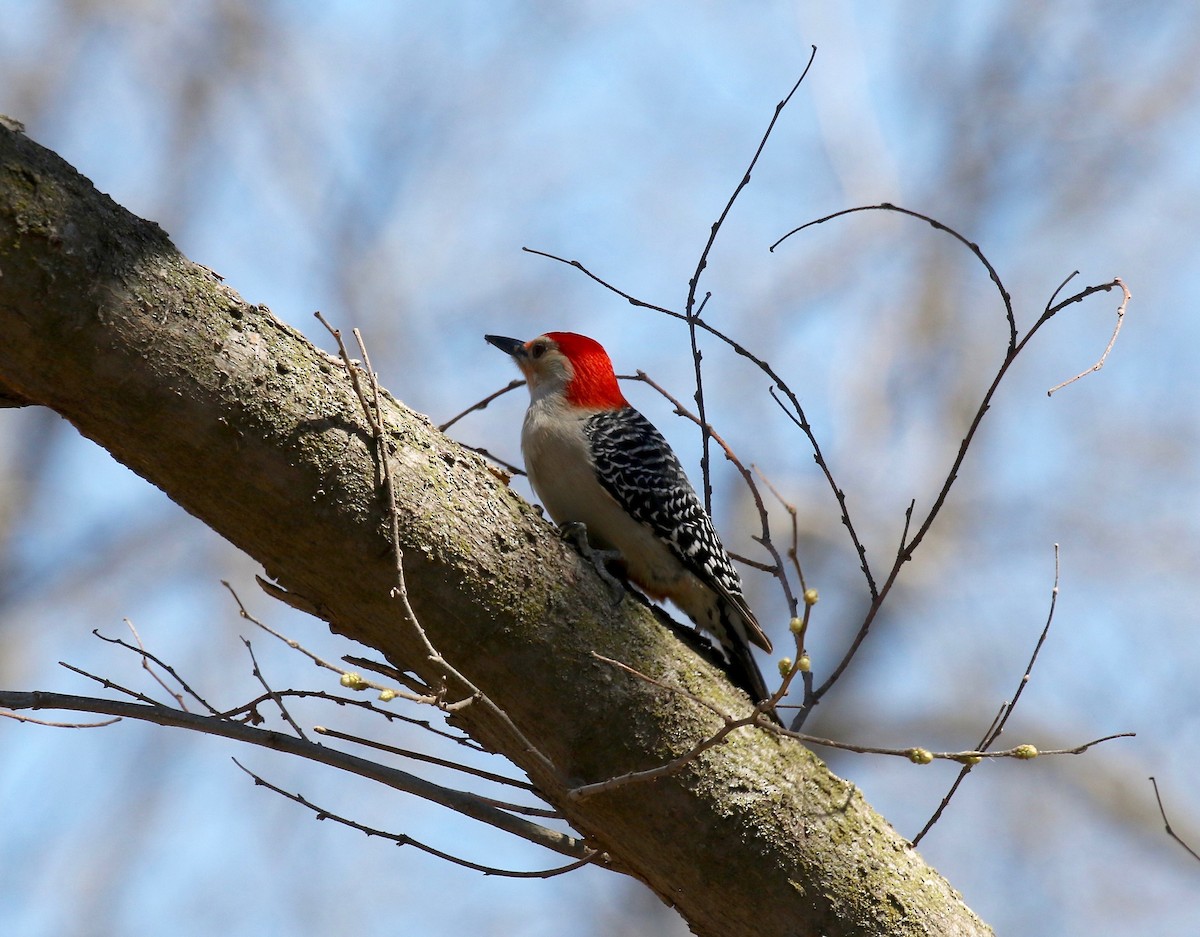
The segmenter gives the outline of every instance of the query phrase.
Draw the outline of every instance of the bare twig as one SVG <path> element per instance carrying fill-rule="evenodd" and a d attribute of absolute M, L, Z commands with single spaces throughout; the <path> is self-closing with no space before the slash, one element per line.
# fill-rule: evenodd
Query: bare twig
<path fill-rule="evenodd" d="M 1131 297 L 1129 290 L 1119 278 L 1115 278 L 1114 282 L 1123 290 L 1123 298 L 1116 311 L 1116 321 L 1113 332 L 1100 358 L 1089 368 L 1051 388 L 1047 392 L 1047 396 L 1051 396 L 1057 391 L 1079 380 L 1089 374 L 1101 370 L 1109 354 L 1114 346 L 1121 328 L 1126 309 Z"/>
<path fill-rule="evenodd" d="M 339 330 L 334 329 L 318 311 L 317 317 L 337 342 L 342 359 L 373 435 L 377 465 L 382 479 L 386 506 L 388 511 L 396 580 L 391 594 L 399 600 L 404 617 L 424 649 L 429 663 L 466 689 L 467 695 L 462 704 L 477 700 L 500 723 L 519 747 L 537 761 L 547 777 L 555 778 L 560 775 L 552 762 L 515 724 L 508 714 L 441 656 L 430 640 L 409 602 L 403 568 L 403 554 L 399 530 L 399 513 L 390 462 L 387 456 L 387 439 L 382 419 L 377 378 L 371 366 L 361 334 L 355 329 L 354 334 L 361 350 L 373 396 L 368 398 L 359 381 L 357 368 L 347 351 Z M 442 702 L 441 706 L 447 709 L 454 705 Z"/>
<path fill-rule="evenodd" d="M 766 549 L 773 559 L 773 565 L 763 564 L 741 558 L 745 562 L 771 574 L 778 580 L 790 609 L 795 609 L 796 601 L 789 582 L 783 560 L 771 538 L 769 514 L 751 472 L 741 461 L 731 447 L 709 424 L 705 429 L 707 435 L 721 447 L 727 460 L 736 468 L 751 494 L 760 520 L 761 535 L 753 539 Z M 673 405 L 676 414 L 700 425 L 700 417 L 690 412 L 672 395 L 643 371 L 639 369 L 635 375 L 621 375 L 620 379 L 641 381 L 650 386 Z"/>
<path fill-rule="evenodd" d="M 172 689 L 158 673 L 150 666 L 151 656 L 147 651 L 132 621 L 127 617 L 123 619 L 135 639 L 141 659 L 141 666 L 176 702 L 179 707 L 186 710 L 187 708 L 183 693 Z M 98 630 L 93 629 L 93 634 L 100 637 Z M 155 658 L 156 663 L 161 663 Z M 168 667 L 168 672 L 173 673 Z"/>
<path fill-rule="evenodd" d="M 377 741 L 348 734 L 322 726 L 315 726 L 314 731 L 321 735 L 363 745 L 377 750 L 422 762 L 436 765 L 469 774 L 491 782 L 534 793 L 538 792 L 532 784 L 461 764 L 461 763 L 385 744 Z M 545 815 L 557 815 L 554 811 L 549 811 Z"/>
<path fill-rule="evenodd" d="M 696 310 L 696 296 L 701 275 L 707 266 L 709 254 L 726 219 L 740 195 L 750 182 L 752 173 L 767 143 L 782 112 L 805 79 L 814 61 L 817 49 L 814 45 L 807 63 L 802 73 L 786 96 L 777 103 L 774 112 L 744 173 L 717 219 L 711 226 L 709 236 L 701 252 L 694 272 L 688 283 L 688 291 L 685 307 L 685 319 L 687 323 L 696 385 L 695 398 L 702 439 L 702 453 L 701 462 L 704 505 L 707 512 L 712 514 L 709 436 L 701 367 L 702 356 L 697 339 L 697 322 L 701 310 Z"/>
<path fill-rule="evenodd" d="M 1161 798 L 1157 782 L 1154 777 L 1150 777 L 1149 779 L 1153 786 L 1154 791 L 1157 803 L 1164 825 L 1166 834 L 1175 841 L 1190 855 L 1199 862 L 1200 860 L 1200 854 L 1190 846 L 1180 837 L 1174 832 L 1171 826 Z"/>
<path fill-rule="evenodd" d="M 59 665 L 66 669 L 85 677 L 99 684 L 102 688 L 116 691 L 149 706 L 167 708 L 164 704 L 140 692 L 125 687 L 107 678 L 96 675 L 63 661 L 58 661 Z"/>
<path fill-rule="evenodd" d="M 259 681 L 268 697 L 272 700 L 285 721 L 290 725 L 299 738 L 307 740 L 305 733 L 292 717 L 281 695 L 274 690 L 267 682 L 256 659 L 251 642 L 243 636 L 241 639 L 250 656 L 252 663 L 252 675 Z"/>
<path fill-rule="evenodd" d="M 1047 618 L 1021 679 L 1010 701 L 1005 702 L 976 747 L 980 750 L 987 750 L 998 739 L 1030 679 L 1032 671 L 1052 624 L 1059 592 L 1060 574 L 1060 550 L 1057 542 L 1054 546 L 1054 576 Z M 911 842 L 915 848 L 928 832 L 938 821 L 974 765 L 967 761 L 932 815 Z"/>
<path fill-rule="evenodd" d="M 227 581 L 221 579 L 221 584 L 229 591 L 238 607 L 239 615 L 245 620 L 284 643 L 290 648 L 309 658 L 315 665 L 339 675 L 343 683 L 353 689 L 372 689 L 389 692 L 400 698 L 419 704 L 437 705 L 438 699 L 431 690 L 416 680 L 396 670 L 397 678 L 414 692 L 405 692 L 365 679 L 358 675 L 322 658 L 306 648 L 297 641 L 288 637 L 260 620 L 249 612 L 236 591 Z"/>
<path fill-rule="evenodd" d="M 790 545 L 787 552 L 788 558 L 791 562 L 796 574 L 800 590 L 802 594 L 807 588 L 806 581 L 799 558 L 799 539 L 798 514 L 796 505 L 785 499 L 759 466 L 752 465 L 753 470 L 789 515 L 791 531 Z M 798 609 L 795 598 L 791 595 L 789 603 L 789 612 L 792 617 L 796 616 Z"/>
<path fill-rule="evenodd" d="M 525 386 L 526 382 L 524 379 L 514 379 L 505 387 L 485 397 L 481 400 L 473 404 L 438 427 L 439 431 L 444 432 L 470 413 L 483 410 L 493 401 L 503 395 L 519 387 Z"/>
<path fill-rule="evenodd" d="M 783 685 L 773 698 L 758 704 L 749 716 L 736 718 L 688 689 L 655 679 L 624 663 L 593 652 L 594 657 L 656 687 L 684 697 L 723 720 L 723 725 L 709 736 L 694 744 L 688 751 L 656 767 L 631 772 L 571 789 L 568 794 L 572 799 L 580 800 L 632 784 L 656 780 L 679 773 L 690 765 L 704 752 L 721 744 L 735 731 L 745 728 L 756 728 L 792 738 L 805 744 L 862 754 L 872 754 L 903 758 L 917 764 L 927 764 L 937 760 L 946 760 L 972 766 L 985 759 L 1031 760 L 1038 757 L 1080 754 L 1099 744 L 1119 738 L 1133 737 L 1136 733 L 1126 732 L 1107 735 L 1070 748 L 1040 750 L 1029 744 L 1018 745 L 1006 750 L 990 751 L 981 748 L 959 751 L 932 751 L 919 747 L 896 748 L 863 745 L 814 736 L 790 730 L 761 718 L 765 711 L 775 707 L 798 667 L 793 663 Z"/>
<path fill-rule="evenodd" d="M 634 783 L 641 783 L 677 774 L 693 762 L 704 752 L 722 743 L 734 730 L 755 724 L 761 709 L 756 707 L 753 716 L 742 719 L 734 719 L 710 703 L 684 689 L 661 682 L 621 662 L 593 652 L 593 656 L 600 660 L 665 690 L 683 695 L 722 718 L 725 722 L 715 733 L 697 743 L 686 752 L 668 762 L 653 768 L 630 772 L 598 782 L 578 786 L 568 792 L 570 799 L 578 801 Z"/>
<path fill-rule="evenodd" d="M 92 630 L 93 635 L 104 642 L 113 644 L 138 654 L 142 659 L 142 666 L 177 703 L 183 709 L 188 709 L 181 693 L 173 690 L 154 672 L 149 663 L 155 664 L 171 676 L 186 695 L 191 697 L 213 715 L 218 712 L 186 682 L 172 666 L 146 649 L 138 633 L 129 618 L 123 619 L 135 637 L 137 644 L 136 648 L 119 638 L 108 638 L 97 629 Z"/>
<path fill-rule="evenodd" d="M 17 722 L 55 728 L 79 729 L 98 728 L 109 726 L 121 721 L 121 717 L 115 717 L 97 722 L 82 723 L 78 722 L 68 722 L 44 720 L 3 709 L 0 709 L 0 717 L 11 719 Z"/>
<path fill-rule="evenodd" d="M 511 476 L 526 476 L 525 470 L 495 455 L 485 448 L 471 445 L 461 444 L 464 448 L 477 454 L 495 463 Z"/>
<path fill-rule="evenodd" d="M 792 727 L 798 729 L 810 711 L 841 677 L 866 637 L 884 601 L 897 580 L 903 565 L 909 561 L 932 527 L 947 499 L 977 432 L 1003 379 L 1014 361 L 1043 326 L 1061 310 L 1094 294 L 1119 288 L 1125 290 L 1123 282 L 1116 278 L 1106 283 L 1089 286 L 1068 298 L 1047 306 L 1043 313 L 1019 340 L 1011 344 L 992 381 L 985 393 L 959 448 L 940 490 L 916 532 L 902 543 L 889 574 L 873 600 L 850 646 L 830 675 L 806 700 Z M 1007 294 L 996 278 L 998 287 L 1006 299 L 1006 309 L 1009 308 Z M 950 232 L 970 246 L 976 248 L 955 232 Z"/>
<path fill-rule="evenodd" d="M 15 711 L 44 709 L 87 712 L 135 719 L 160 725 L 189 729 L 301 757 L 345 771 L 435 803 L 573 859 L 589 858 L 592 852 L 581 839 L 534 823 L 492 806 L 471 793 L 444 787 L 403 771 L 280 732 L 255 728 L 240 721 L 186 712 L 149 701 L 144 703 L 43 692 L 0 691 L 0 706 Z"/>
<path fill-rule="evenodd" d="M 320 690 L 304 690 L 288 689 L 264 693 L 246 702 L 214 715 L 223 718 L 247 718 L 252 724 L 259 725 L 263 720 L 257 711 L 259 706 L 268 701 L 273 701 L 277 697 L 281 699 L 314 699 L 332 703 L 341 707 L 351 707 L 367 711 L 391 721 L 395 720 L 428 728 L 427 723 L 413 719 L 377 706 L 372 701 L 347 698 Z"/>
<path fill-rule="evenodd" d="M 604 855 L 594 849 L 577 861 L 558 868 L 533 872 L 522 872 L 502 869 L 472 862 L 439 850 L 404 834 L 395 834 L 369 827 L 316 806 L 301 795 L 287 791 L 268 782 L 233 758 L 235 764 L 254 779 L 255 783 L 307 808 L 317 814 L 319 820 L 329 819 L 370 836 L 391 840 L 401 846 L 409 845 L 445 861 L 489 875 L 519 878 L 547 878 L 573 871 L 585 865 L 603 861 Z"/>
<path fill-rule="evenodd" d="M 881 203 L 877 205 L 860 206 L 841 210 L 808 222 L 786 233 L 770 246 L 772 252 L 785 240 L 805 229 L 822 224 L 841 217 L 864 211 L 882 211 L 899 213 L 925 222 L 934 228 L 950 235 L 968 248 L 985 268 L 1000 294 L 1004 305 L 1009 331 L 1009 353 L 1013 351 L 1017 342 L 1017 329 L 1011 296 L 1003 284 L 996 270 L 977 245 L 949 226 L 923 213 L 888 203 Z"/>

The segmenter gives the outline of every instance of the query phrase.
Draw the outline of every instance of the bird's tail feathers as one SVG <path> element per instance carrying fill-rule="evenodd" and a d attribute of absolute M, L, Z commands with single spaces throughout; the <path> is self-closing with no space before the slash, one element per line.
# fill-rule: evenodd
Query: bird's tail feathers
<path fill-rule="evenodd" d="M 771 696 L 762 673 L 755 659 L 747 637 L 754 632 L 746 626 L 746 619 L 736 604 L 723 609 L 722 622 L 724 634 L 720 635 L 720 642 L 728 660 L 727 672 L 732 682 L 748 694 L 753 702 L 759 703 Z M 768 711 L 768 715 L 775 721 L 782 724 L 774 709 Z M 751 614 L 749 620 L 761 635 L 761 630 Z M 746 607 L 743 600 L 741 607 Z"/>

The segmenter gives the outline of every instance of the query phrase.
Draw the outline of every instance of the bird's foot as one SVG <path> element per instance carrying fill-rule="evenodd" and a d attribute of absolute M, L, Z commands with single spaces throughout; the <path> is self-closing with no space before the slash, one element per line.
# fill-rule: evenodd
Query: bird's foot
<path fill-rule="evenodd" d="M 619 605 L 627 592 L 625 584 L 610 571 L 608 564 L 621 558 L 618 550 L 601 550 L 594 547 L 588 542 L 586 526 L 582 522 L 574 521 L 562 525 L 559 529 L 560 538 L 575 547 L 582 557 L 588 560 L 608 587 L 612 596 L 614 606 Z"/>

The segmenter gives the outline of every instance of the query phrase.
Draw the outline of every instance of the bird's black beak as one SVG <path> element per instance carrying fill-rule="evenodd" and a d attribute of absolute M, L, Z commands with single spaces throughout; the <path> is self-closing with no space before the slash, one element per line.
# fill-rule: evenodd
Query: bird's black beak
<path fill-rule="evenodd" d="M 492 345 L 509 355 L 515 358 L 520 358 L 525 356 L 527 352 L 524 341 L 517 339 L 494 335 L 485 335 L 485 340 Z"/>

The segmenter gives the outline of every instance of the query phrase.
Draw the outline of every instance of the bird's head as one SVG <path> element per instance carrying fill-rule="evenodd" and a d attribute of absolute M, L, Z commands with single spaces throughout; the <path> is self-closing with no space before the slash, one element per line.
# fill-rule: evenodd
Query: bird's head
<path fill-rule="evenodd" d="M 592 338 L 569 332 L 549 332 L 528 341 L 492 335 L 485 336 L 486 341 L 511 356 L 524 375 L 533 398 L 561 393 L 571 405 L 591 410 L 615 409 L 629 406 L 619 388 L 611 360 L 602 346 Z"/>

